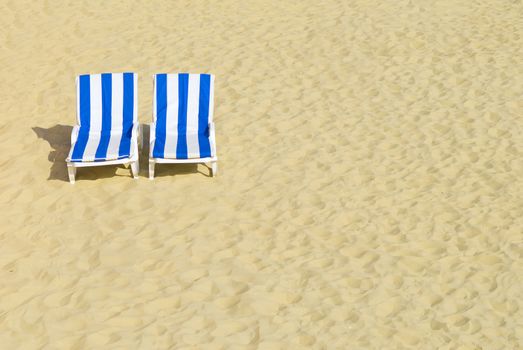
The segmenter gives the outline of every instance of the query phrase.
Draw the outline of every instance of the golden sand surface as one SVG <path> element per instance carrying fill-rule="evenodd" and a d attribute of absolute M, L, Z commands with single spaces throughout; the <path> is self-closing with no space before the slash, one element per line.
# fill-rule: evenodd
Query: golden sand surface
<path fill-rule="evenodd" d="M 523 4 L 521 0 L 275 1 L 55 1 L 1 0 L 0 5 L 0 349 L 461 349 L 523 349 Z M 64 161 L 76 112 L 75 78 L 78 74 L 131 71 L 139 73 L 139 121 L 148 124 L 152 114 L 152 74 L 160 72 L 204 72 L 216 74 L 215 117 L 220 172 L 214 179 L 204 165 L 158 166 L 156 180 L 147 180 L 147 146 L 141 153 L 141 179 L 133 180 L 125 167 L 79 168 L 76 185 L 69 185 Z"/>

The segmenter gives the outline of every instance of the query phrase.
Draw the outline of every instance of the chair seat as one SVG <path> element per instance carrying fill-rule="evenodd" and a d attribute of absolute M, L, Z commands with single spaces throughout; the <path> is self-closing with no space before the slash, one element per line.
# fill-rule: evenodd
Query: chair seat
<path fill-rule="evenodd" d="M 74 162 L 82 162 L 103 161 L 116 160 L 131 157 L 133 148 L 132 129 L 125 132 L 119 131 L 112 131 L 109 133 L 95 132 L 83 129 L 80 126 L 76 141 L 72 146 L 69 156 L 67 160 Z"/>
<path fill-rule="evenodd" d="M 155 158 L 178 159 L 195 159 L 212 157 L 211 144 L 209 136 L 203 133 L 196 133 L 198 132 L 184 134 L 172 133 L 168 132 L 164 134 L 160 133 L 155 135 L 156 138 L 152 150 L 152 157 Z"/>

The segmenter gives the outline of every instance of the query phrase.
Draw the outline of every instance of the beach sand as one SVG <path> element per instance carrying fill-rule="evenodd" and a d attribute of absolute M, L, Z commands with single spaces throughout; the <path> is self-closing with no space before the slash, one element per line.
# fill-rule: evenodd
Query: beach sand
<path fill-rule="evenodd" d="M 50 1 L 0 1 L 0 214 L 0 349 L 489 349 L 523 349 L 523 4 L 521 0 L 301 1 Z M 64 161 L 76 112 L 75 78 L 78 74 L 131 71 L 139 73 L 139 122 L 149 123 L 152 115 L 152 74 L 160 72 L 215 73 L 215 118 L 220 171 L 214 179 L 205 165 L 157 166 L 157 178 L 147 180 L 147 146 L 141 153 L 141 179 L 133 180 L 125 167 L 80 168 L 75 185 L 69 185 Z"/>

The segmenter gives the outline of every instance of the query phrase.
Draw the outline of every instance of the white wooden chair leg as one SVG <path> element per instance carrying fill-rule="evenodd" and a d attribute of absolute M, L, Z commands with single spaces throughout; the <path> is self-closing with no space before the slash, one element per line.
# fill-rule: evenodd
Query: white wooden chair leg
<path fill-rule="evenodd" d="M 136 179 L 139 177 L 139 162 L 137 161 L 135 161 L 131 163 L 131 169 L 133 177 Z"/>
<path fill-rule="evenodd" d="M 152 180 L 154 179 L 155 165 L 155 161 L 151 159 L 149 161 L 149 179 Z"/>
<path fill-rule="evenodd" d="M 69 180 L 71 184 L 74 184 L 75 182 L 76 169 L 74 165 L 69 163 L 67 165 Z"/>
<path fill-rule="evenodd" d="M 218 167 L 217 162 L 212 162 L 212 175 L 213 177 L 217 175 Z"/>

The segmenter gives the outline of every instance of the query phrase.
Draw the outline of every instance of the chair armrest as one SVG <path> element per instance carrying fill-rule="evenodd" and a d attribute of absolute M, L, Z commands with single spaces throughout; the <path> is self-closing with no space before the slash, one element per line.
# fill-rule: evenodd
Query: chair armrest
<path fill-rule="evenodd" d="M 208 124 L 209 132 L 209 138 L 211 146 L 211 154 L 214 158 L 216 155 L 216 150 L 215 131 L 215 127 L 213 122 L 211 122 Z"/>
<path fill-rule="evenodd" d="M 155 140 L 155 132 L 156 126 L 155 122 L 153 122 L 149 124 L 150 135 L 149 138 L 149 143 L 150 155 L 152 156 L 153 149 Z"/>
<path fill-rule="evenodd" d="M 132 133 L 131 137 L 137 148 L 136 149 L 138 153 L 140 148 L 144 147 L 143 146 L 143 133 L 142 128 L 143 130 L 143 125 L 137 122 L 137 123 L 133 125 Z"/>
<path fill-rule="evenodd" d="M 66 158 L 66 162 L 69 162 L 71 157 L 74 145 L 75 144 L 77 140 L 80 127 L 79 125 L 75 125 L 72 129 L 71 134 L 71 144 L 69 152 Z"/>
<path fill-rule="evenodd" d="M 155 130 L 156 126 L 154 122 L 150 124 L 149 125 L 150 135 L 150 139 L 149 139 L 151 146 L 154 143 L 155 139 Z"/>
<path fill-rule="evenodd" d="M 137 137 L 139 136 L 139 132 L 140 124 L 138 123 L 136 123 L 133 125 L 131 137 L 133 140 L 138 138 Z"/>
<path fill-rule="evenodd" d="M 72 130 L 71 135 L 71 145 L 75 144 L 76 140 L 77 142 L 78 133 L 80 128 L 79 125 L 75 125 Z"/>

